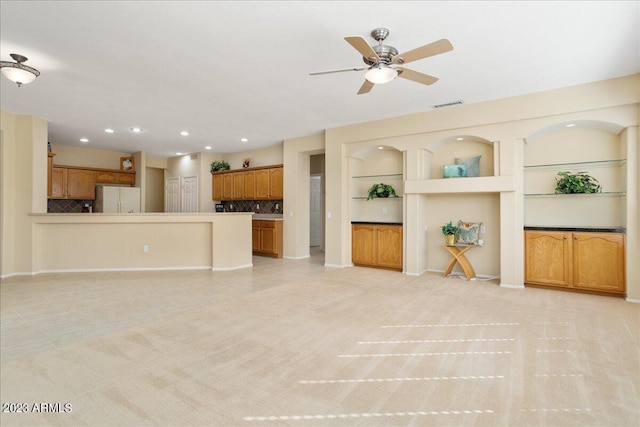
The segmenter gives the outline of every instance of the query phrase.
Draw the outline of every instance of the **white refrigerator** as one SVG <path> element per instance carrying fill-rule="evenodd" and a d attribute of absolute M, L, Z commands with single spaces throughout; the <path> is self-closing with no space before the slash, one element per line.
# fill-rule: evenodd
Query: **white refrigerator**
<path fill-rule="evenodd" d="M 140 187 L 135 187 L 98 185 L 96 188 L 96 196 L 94 212 L 113 213 L 139 213 L 141 209 Z"/>

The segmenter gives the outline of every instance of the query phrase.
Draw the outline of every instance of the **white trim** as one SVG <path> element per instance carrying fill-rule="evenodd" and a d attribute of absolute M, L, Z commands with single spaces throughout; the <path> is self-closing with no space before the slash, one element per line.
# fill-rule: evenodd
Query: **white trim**
<path fill-rule="evenodd" d="M 640 299 L 626 298 L 625 296 L 625 301 L 631 303 L 633 303 L 640 304 Z"/>
<path fill-rule="evenodd" d="M 242 269 L 246 268 L 253 267 L 253 263 L 249 264 L 233 267 L 227 267 L 215 268 L 211 268 L 212 271 L 230 271 Z"/>
<path fill-rule="evenodd" d="M 141 268 L 137 267 L 127 268 L 115 268 L 93 269 L 72 269 L 50 270 L 42 270 L 34 272 L 33 275 L 43 274 L 48 273 L 73 273 L 96 272 L 118 272 L 122 271 L 126 272 L 145 271 L 165 271 L 188 270 L 207 270 L 211 268 L 210 266 L 196 266 L 192 267 L 174 267 L 152 268 Z"/>
<path fill-rule="evenodd" d="M 525 289 L 525 288 L 524 284 L 520 285 L 501 283 L 500 282 L 500 287 L 512 289 Z"/>
<path fill-rule="evenodd" d="M 284 259 L 296 260 L 307 259 L 311 257 L 309 253 L 308 255 L 301 256 L 299 257 L 283 256 Z"/>
<path fill-rule="evenodd" d="M 18 272 L 16 273 L 12 273 L 2 276 L 0 276 L 0 280 L 8 278 L 15 276 L 32 276 L 38 273 L 28 272 Z"/>
<path fill-rule="evenodd" d="M 327 267 L 336 268 L 340 268 L 353 267 L 353 265 L 339 265 L 335 264 L 325 263 L 324 266 Z"/>

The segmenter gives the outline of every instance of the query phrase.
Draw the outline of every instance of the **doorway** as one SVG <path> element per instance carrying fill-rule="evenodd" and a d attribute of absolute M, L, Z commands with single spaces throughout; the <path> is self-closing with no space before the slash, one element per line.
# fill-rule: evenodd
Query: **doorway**
<path fill-rule="evenodd" d="M 165 185 L 165 212 L 180 212 L 180 180 L 178 176 L 174 178 L 167 178 Z"/>
<path fill-rule="evenodd" d="M 189 176 L 187 177 L 182 177 L 181 204 L 181 212 L 198 212 L 198 176 Z"/>
<path fill-rule="evenodd" d="M 322 222 L 323 218 L 322 209 L 322 175 L 311 175 L 310 178 L 310 247 L 318 247 L 322 246 Z"/>

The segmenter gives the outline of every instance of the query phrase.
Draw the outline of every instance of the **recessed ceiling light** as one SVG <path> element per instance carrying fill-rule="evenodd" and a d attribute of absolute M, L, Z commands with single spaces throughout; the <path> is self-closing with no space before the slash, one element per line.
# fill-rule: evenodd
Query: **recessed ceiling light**
<path fill-rule="evenodd" d="M 182 131 L 181 130 L 180 135 L 184 136 L 188 136 L 189 134 L 189 132 L 187 131 Z"/>
<path fill-rule="evenodd" d="M 565 127 L 573 127 L 577 125 L 574 124 L 569 124 Z"/>
<path fill-rule="evenodd" d="M 383 150 L 385 148 L 383 146 L 379 146 L 378 148 L 379 150 Z"/>
<path fill-rule="evenodd" d="M 206 151 L 207 150 L 211 150 L 213 148 L 210 146 L 205 146 Z"/>
<path fill-rule="evenodd" d="M 248 139 L 246 138 L 241 138 L 241 142 L 248 142 Z"/>
<path fill-rule="evenodd" d="M 459 141 L 461 141 L 465 138 L 461 137 L 458 137 L 457 140 Z"/>
<path fill-rule="evenodd" d="M 176 155 L 181 155 L 184 153 L 180 152 L 176 152 Z"/>
<path fill-rule="evenodd" d="M 80 142 L 87 143 L 89 142 L 89 139 L 85 138 L 80 138 Z"/>
<path fill-rule="evenodd" d="M 104 131 L 106 132 L 104 133 L 113 133 L 115 132 L 114 129 L 108 128 L 107 127 Z"/>
<path fill-rule="evenodd" d="M 141 133 L 142 131 L 142 129 L 138 127 L 135 127 L 131 128 L 131 131 L 135 133 Z"/>

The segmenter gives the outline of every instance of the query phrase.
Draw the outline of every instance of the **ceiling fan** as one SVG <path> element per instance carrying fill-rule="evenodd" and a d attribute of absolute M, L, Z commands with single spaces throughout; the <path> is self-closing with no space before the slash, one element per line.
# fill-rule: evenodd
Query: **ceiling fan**
<path fill-rule="evenodd" d="M 344 37 L 347 42 L 363 55 L 363 60 L 367 66 L 316 72 L 309 73 L 312 75 L 318 75 L 343 72 L 368 70 L 365 76 L 365 81 L 359 90 L 358 94 L 365 94 L 371 91 L 375 84 L 381 84 L 388 83 L 396 77 L 402 78 L 426 85 L 430 85 L 436 82 L 438 78 L 399 66 L 400 65 L 450 51 L 454 46 L 446 39 L 442 39 L 415 49 L 399 54 L 396 48 L 381 44 L 389 34 L 389 30 L 385 28 L 377 28 L 371 31 L 371 35 L 379 44 L 371 47 L 362 36 L 354 36 Z"/>

